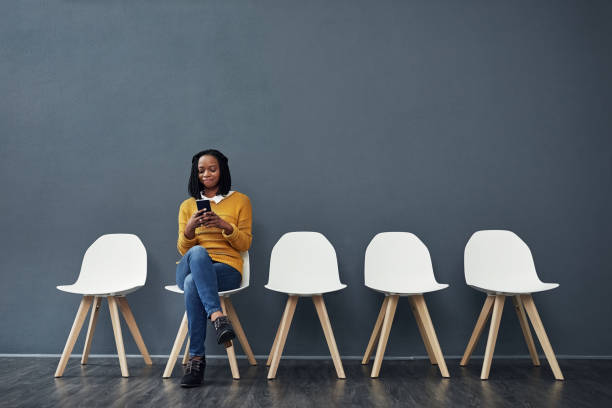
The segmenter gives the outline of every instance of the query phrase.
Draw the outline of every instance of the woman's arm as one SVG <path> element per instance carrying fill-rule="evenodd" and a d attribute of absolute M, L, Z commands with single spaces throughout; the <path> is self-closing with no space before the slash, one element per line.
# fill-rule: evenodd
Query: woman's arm
<path fill-rule="evenodd" d="M 233 230 L 230 234 L 226 234 L 226 232 L 222 230 L 222 235 L 230 244 L 233 248 L 241 252 L 246 251 L 250 248 L 252 240 L 252 207 L 249 199 L 245 195 L 246 199 L 244 205 L 241 206 L 237 219 L 237 225 L 229 223 Z"/>

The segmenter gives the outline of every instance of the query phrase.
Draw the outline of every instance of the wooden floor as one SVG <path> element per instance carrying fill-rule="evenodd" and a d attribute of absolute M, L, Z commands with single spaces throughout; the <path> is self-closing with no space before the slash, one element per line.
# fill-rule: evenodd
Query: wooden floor
<path fill-rule="evenodd" d="M 459 360 L 447 359 L 451 379 L 442 379 L 438 369 L 426 360 L 385 360 L 378 380 L 369 378 L 371 366 L 362 366 L 358 360 L 343 360 L 347 380 L 338 380 L 331 360 L 281 360 L 276 380 L 267 381 L 265 361 L 258 361 L 258 366 L 250 367 L 246 360 L 238 360 L 242 379 L 232 380 L 227 360 L 209 359 L 206 374 L 206 386 L 193 389 L 183 389 L 178 385 L 183 366 L 177 364 L 173 377 L 164 381 L 161 377 L 166 361 L 153 358 L 153 366 L 146 366 L 142 359 L 128 358 L 131 378 L 121 378 L 118 360 L 110 358 L 90 358 L 88 365 L 81 367 L 79 358 L 71 358 L 63 377 L 56 380 L 53 376 L 59 358 L 0 358 L 0 407 L 20 406 L 31 407 L 112 406 L 123 407 L 146 406 L 277 407 L 379 406 L 528 407 L 605 407 L 612 406 L 612 360 L 559 360 L 566 381 L 555 381 L 544 359 L 541 367 L 533 367 L 529 359 L 494 360 L 489 381 L 479 380 L 482 360 L 474 359 L 467 368 L 459 367 Z"/>

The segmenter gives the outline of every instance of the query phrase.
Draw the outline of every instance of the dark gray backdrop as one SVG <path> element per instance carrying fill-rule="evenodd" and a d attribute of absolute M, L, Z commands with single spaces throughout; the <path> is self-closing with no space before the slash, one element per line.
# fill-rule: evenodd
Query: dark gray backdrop
<path fill-rule="evenodd" d="M 80 299 L 54 288 L 75 281 L 84 251 L 100 234 L 122 232 L 136 233 L 148 248 L 148 285 L 128 297 L 151 354 L 168 354 L 183 312 L 182 298 L 162 289 L 174 280 L 178 205 L 185 197 L 191 155 L 202 148 L 217 147 L 229 156 L 235 189 L 250 195 L 254 209 L 253 287 L 233 299 L 256 355 L 268 353 L 286 297 L 264 289 L 272 246 L 285 231 L 310 230 L 323 232 L 337 249 L 341 279 L 349 288 L 325 297 L 341 355 L 362 354 L 383 298 L 363 286 L 363 257 L 368 241 L 380 231 L 412 231 L 430 248 L 437 279 L 451 288 L 426 297 L 444 354 L 461 355 L 484 299 L 482 294 L 466 287 L 463 275 L 463 247 L 474 230 L 493 228 L 513 229 L 531 246 L 541 280 L 561 283 L 560 288 L 534 297 L 556 352 L 561 355 L 611 355 L 611 350 L 612 194 L 612 74 L 612 9 L 609 2 L 557 1 L 286 1 L 117 1 L 107 0 L 3 1 L 0 6 L 1 258 L 0 353 L 61 353 Z M 329 355 L 312 303 L 302 300 L 285 349 L 287 355 Z M 426 354 L 406 301 L 401 301 L 386 355 L 409 356 Z M 528 354 L 513 309 L 507 303 L 496 353 L 501 356 Z M 105 303 L 91 353 L 116 352 Z M 124 325 L 127 352 L 138 352 Z M 223 350 L 209 342 L 208 353 L 223 354 Z M 82 350 L 83 333 L 74 352 Z"/>

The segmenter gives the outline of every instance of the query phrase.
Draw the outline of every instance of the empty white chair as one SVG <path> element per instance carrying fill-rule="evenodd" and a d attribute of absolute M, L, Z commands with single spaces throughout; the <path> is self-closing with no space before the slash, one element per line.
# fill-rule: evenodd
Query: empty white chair
<path fill-rule="evenodd" d="M 100 237 L 89 247 L 84 256 L 79 276 L 75 284 L 57 286 L 58 290 L 83 295 L 81 302 L 54 377 L 61 377 L 87 315 L 90 305 L 92 310 L 83 353 L 81 363 L 86 365 L 88 357 L 100 307 L 102 298 L 107 297 L 122 376 L 129 377 L 118 310 L 120 309 L 146 363 L 151 366 L 152 362 L 125 296 L 130 293 L 144 286 L 147 275 L 147 256 L 145 248 L 141 241 L 135 234 L 108 234 Z"/>
<path fill-rule="evenodd" d="M 322 294 L 340 290 L 347 286 L 340 282 L 336 254 L 332 245 L 322 234 L 315 232 L 291 232 L 283 235 L 273 248 L 270 261 L 269 279 L 265 287 L 271 290 L 288 294 L 288 300 L 271 349 L 266 365 L 270 367 L 267 378 L 274 380 L 297 303 L 299 297 L 312 297 L 332 358 L 338 377 L 342 379 L 346 378 Z"/>
<path fill-rule="evenodd" d="M 430 360 L 432 364 L 437 364 L 443 377 L 450 377 L 445 362 L 423 295 L 424 293 L 437 291 L 445 288 L 449 285 L 438 283 L 435 278 L 428 249 L 414 234 L 406 232 L 384 232 L 376 235 L 371 241 L 366 250 L 365 259 L 365 286 L 385 294 L 385 297 L 361 363 L 367 365 L 375 345 L 377 345 L 377 351 L 371 375 L 372 379 L 378 377 L 395 313 L 400 296 L 407 296 L 418 327 Z"/>
<path fill-rule="evenodd" d="M 240 287 L 232 290 L 224 291 L 219 292 L 221 306 L 224 314 L 227 315 L 232 324 L 237 337 L 251 365 L 256 365 L 255 357 L 249 344 L 234 307 L 230 299 L 231 295 L 239 292 L 249 287 L 250 279 L 250 273 L 249 252 L 241 252 L 243 263 L 242 279 Z M 181 323 L 162 378 L 169 378 L 176 364 L 177 358 L 188 332 L 188 324 L 187 313 L 185 312 Z M 233 378 L 238 380 L 240 377 L 233 342 L 229 342 L 226 346 L 226 350 Z M 167 285 L 164 289 L 181 294 L 185 293 L 176 285 Z M 189 338 L 185 348 L 183 360 L 183 366 L 187 363 L 189 356 Z"/>
<path fill-rule="evenodd" d="M 465 275 L 466 283 L 474 289 L 487 293 L 486 299 L 460 364 L 466 366 L 489 317 L 492 316 L 481 375 L 482 380 L 488 379 L 503 308 L 506 296 L 512 296 L 515 309 L 534 365 L 539 367 L 540 363 L 525 311 L 529 317 L 556 379 L 563 380 L 563 376 L 533 300 L 531 293 L 544 291 L 558 287 L 557 283 L 544 283 L 538 278 L 530 249 L 514 232 L 503 230 L 485 230 L 474 233 L 466 245 L 464 257 Z"/>

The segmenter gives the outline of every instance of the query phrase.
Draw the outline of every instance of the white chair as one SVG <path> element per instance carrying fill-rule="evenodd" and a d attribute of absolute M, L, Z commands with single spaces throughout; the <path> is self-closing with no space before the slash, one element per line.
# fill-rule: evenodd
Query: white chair
<path fill-rule="evenodd" d="M 79 276 L 75 284 L 56 286 L 59 290 L 83 295 L 81 302 L 54 377 L 62 377 L 65 368 L 88 312 L 90 305 L 92 310 L 83 353 L 81 364 L 87 363 L 102 298 L 107 297 L 121 371 L 123 377 L 129 376 L 118 310 L 120 309 L 146 364 L 151 366 L 152 362 L 126 298 L 126 295 L 144 286 L 147 275 L 147 256 L 145 248 L 141 241 L 136 235 L 128 234 L 107 234 L 100 237 L 89 247 L 84 256 Z"/>
<path fill-rule="evenodd" d="M 322 234 L 315 232 L 291 232 L 283 235 L 275 245 L 272 251 L 270 263 L 269 279 L 265 287 L 270 290 L 288 294 L 286 306 L 273 343 L 266 365 L 270 367 L 267 379 L 274 379 L 276 374 L 297 303 L 299 297 L 312 297 L 332 358 L 338 378 L 346 378 L 322 294 L 340 290 L 347 287 L 339 281 L 338 267 L 335 250 L 331 244 Z"/>
<path fill-rule="evenodd" d="M 219 292 L 221 306 L 224 314 L 228 317 L 233 327 L 237 337 L 248 359 L 249 363 L 253 366 L 257 364 L 253 353 L 234 307 L 230 299 L 231 295 L 239 292 L 249 287 L 250 279 L 250 273 L 249 252 L 241 252 L 243 263 L 242 279 L 240 287 L 232 290 L 224 291 Z M 176 364 L 178 355 L 188 333 L 188 324 L 187 313 L 185 312 L 181 323 L 162 378 L 169 378 Z M 233 379 L 239 379 L 240 377 L 236 356 L 232 340 L 225 345 Z M 185 293 L 176 285 L 167 285 L 164 289 L 181 294 Z M 184 366 L 189 358 L 189 338 L 185 348 L 183 361 Z"/>
<path fill-rule="evenodd" d="M 563 376 L 531 295 L 532 293 L 549 290 L 560 286 L 555 283 L 544 283 L 538 278 L 530 249 L 514 232 L 502 230 L 485 230 L 474 233 L 466 245 L 464 257 L 465 275 L 466 283 L 474 289 L 485 292 L 487 296 L 460 364 L 466 366 L 489 317 L 492 316 L 481 375 L 482 380 L 488 379 L 503 308 L 506 296 L 512 296 L 515 309 L 534 365 L 539 367 L 540 363 L 525 312 L 529 317 L 556 379 L 563 380 Z"/>
<path fill-rule="evenodd" d="M 372 378 L 378 378 L 396 309 L 400 296 L 407 296 L 431 363 L 437 365 L 443 377 L 450 377 L 424 298 L 422 294 L 447 288 L 449 284 L 441 284 L 437 282 L 434 276 L 430 255 L 428 249 L 414 234 L 406 232 L 384 232 L 376 235 L 371 241 L 366 250 L 365 259 L 365 285 L 374 290 L 384 293 L 385 297 L 361 363 L 367 365 L 376 344 L 377 350 L 371 375 Z"/>

